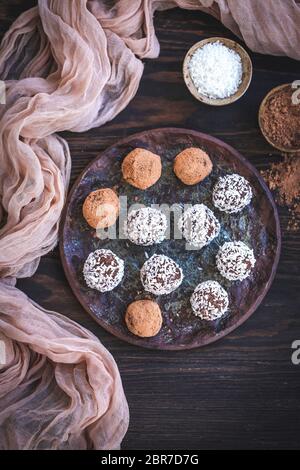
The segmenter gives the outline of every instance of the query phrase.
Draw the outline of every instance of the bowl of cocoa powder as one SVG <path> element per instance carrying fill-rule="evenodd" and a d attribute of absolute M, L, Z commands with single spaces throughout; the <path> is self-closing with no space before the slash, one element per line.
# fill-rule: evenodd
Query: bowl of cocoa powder
<path fill-rule="evenodd" d="M 285 84 L 274 88 L 267 94 L 260 105 L 259 114 L 259 125 L 262 133 L 267 141 L 275 148 L 283 152 L 300 152 L 300 91 L 291 84 Z"/>

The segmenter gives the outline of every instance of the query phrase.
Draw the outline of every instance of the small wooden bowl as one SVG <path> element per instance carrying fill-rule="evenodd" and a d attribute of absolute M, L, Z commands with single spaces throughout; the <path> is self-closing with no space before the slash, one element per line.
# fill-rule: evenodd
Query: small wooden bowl
<path fill-rule="evenodd" d="M 209 105 L 220 106 L 231 104 L 241 98 L 247 90 L 250 84 L 252 77 L 252 63 L 249 55 L 241 45 L 234 41 L 226 38 L 218 37 L 213 37 L 202 40 L 196 43 L 190 48 L 185 57 L 183 64 L 183 77 L 188 89 L 195 98 L 201 102 Z M 236 93 L 227 98 L 217 99 L 210 98 L 203 94 L 199 93 L 191 78 L 188 67 L 191 57 L 197 49 L 203 47 L 205 44 L 217 42 L 218 41 L 222 43 L 222 44 L 238 53 L 242 61 L 243 72 L 242 81 Z"/>
<path fill-rule="evenodd" d="M 291 83 L 285 83 L 287 84 L 280 85 L 270 90 L 261 103 L 259 110 L 258 117 L 259 126 L 262 133 L 264 137 L 271 146 L 284 153 L 295 153 L 300 152 L 300 148 L 295 148 L 291 149 L 291 148 L 282 147 L 271 139 L 269 135 L 265 132 L 265 130 L 263 126 L 262 117 L 265 111 L 266 105 L 267 102 L 270 97 L 274 95 L 279 91 L 287 87 L 291 87 Z"/>

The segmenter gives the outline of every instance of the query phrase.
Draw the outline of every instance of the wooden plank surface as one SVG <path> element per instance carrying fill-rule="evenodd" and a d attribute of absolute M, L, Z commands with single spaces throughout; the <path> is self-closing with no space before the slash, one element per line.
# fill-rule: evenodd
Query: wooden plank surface
<path fill-rule="evenodd" d="M 286 209 L 280 209 L 283 238 L 282 254 L 276 278 L 270 291 L 260 308 L 245 324 L 221 341 L 206 348 L 184 352 L 164 352 L 143 350 L 126 344 L 102 330 L 84 311 L 75 299 L 64 276 L 57 249 L 43 258 L 34 277 L 20 281 L 17 285 L 32 298 L 46 308 L 58 311 L 75 320 L 95 333 L 114 356 L 120 369 L 131 413 L 130 427 L 123 444 L 123 449 L 138 449 L 271 448 L 300 448 L 300 367 L 291 363 L 291 343 L 300 337 L 300 233 L 286 233 L 288 215 Z M 194 43 L 205 37 L 218 35 L 234 38 L 221 24 L 207 15 L 176 9 L 154 15 L 156 28 L 161 47 L 159 59 L 145 61 L 145 71 L 138 93 L 130 104 L 116 119 L 102 127 L 80 134 L 66 132 L 62 135 L 69 141 L 73 162 L 72 181 L 97 154 L 120 138 L 141 130 L 163 126 L 178 126 L 202 131 L 220 138 L 240 151 L 259 169 L 264 169 L 279 157 L 262 138 L 257 123 L 258 106 L 268 90 L 279 84 L 299 79 L 300 65 L 294 60 L 250 53 L 254 67 L 254 76 L 249 90 L 241 100 L 230 106 L 218 109 L 199 104 L 187 91 L 181 75 L 182 62 L 187 49 Z M 0 0 L 0 31 L 1 37 L 20 12 L 35 4 L 34 0 Z"/>

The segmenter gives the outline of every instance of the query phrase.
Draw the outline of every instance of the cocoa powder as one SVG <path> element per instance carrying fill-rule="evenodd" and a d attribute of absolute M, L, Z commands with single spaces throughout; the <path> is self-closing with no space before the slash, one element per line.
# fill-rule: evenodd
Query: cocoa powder
<path fill-rule="evenodd" d="M 293 231 L 300 229 L 300 153 L 292 155 L 283 155 L 283 160 L 278 163 L 272 164 L 271 168 L 262 172 L 262 174 L 268 184 L 270 189 L 275 191 L 275 196 L 276 202 L 280 205 L 288 207 L 291 215 L 288 225 L 288 230 Z"/>
<path fill-rule="evenodd" d="M 289 85 L 286 86 L 278 90 L 267 99 L 260 118 L 261 125 L 264 131 L 264 132 L 271 142 L 280 147 L 289 150 L 300 150 L 300 105 L 297 100 L 292 99 L 295 94 L 295 90 Z"/>
<path fill-rule="evenodd" d="M 152 152 L 142 148 L 135 148 L 125 157 L 122 163 L 122 173 L 124 178 L 128 183 L 137 188 L 142 190 L 146 190 L 157 182 L 161 176 L 162 168 L 161 160 L 160 156 L 153 153 Z"/>

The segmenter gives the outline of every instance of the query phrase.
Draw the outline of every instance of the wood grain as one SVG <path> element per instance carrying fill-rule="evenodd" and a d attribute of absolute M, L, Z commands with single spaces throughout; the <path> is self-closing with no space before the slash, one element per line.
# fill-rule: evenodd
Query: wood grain
<path fill-rule="evenodd" d="M 280 213 L 283 235 L 283 248 L 277 276 L 269 293 L 256 313 L 241 327 L 219 342 L 203 349 L 180 352 L 147 351 L 124 343 L 108 334 L 86 314 L 75 299 L 64 276 L 57 249 L 43 258 L 35 277 L 17 282 L 19 286 L 32 298 L 47 308 L 61 312 L 93 331 L 114 356 L 119 366 L 131 412 L 130 428 L 123 444 L 123 449 L 142 449 L 269 448 L 300 448 L 300 367 L 291 364 L 291 343 L 300 337 L 300 265 L 300 233 L 286 233 L 288 212 L 281 208 Z M 208 36 L 222 36 L 237 39 L 215 20 L 204 14 L 175 9 L 155 14 L 156 29 L 161 46 L 161 53 L 158 59 L 145 61 L 145 72 L 136 97 L 118 117 L 101 128 L 81 134 L 65 132 L 64 136 L 69 142 L 73 160 L 72 181 L 99 152 L 123 137 L 145 129 L 163 126 L 175 126 L 195 129 L 219 137 L 242 153 L 260 170 L 278 160 L 280 154 L 269 146 L 260 133 L 257 120 L 259 104 L 266 93 L 274 86 L 299 79 L 299 63 L 290 59 L 250 53 L 254 68 L 253 78 L 249 90 L 238 102 L 221 109 L 206 107 L 195 100 L 184 85 L 181 69 L 184 56 L 192 44 Z M 19 13 L 37 2 L 30 0 L 2 0 L 0 4 L 1 36 Z"/>

